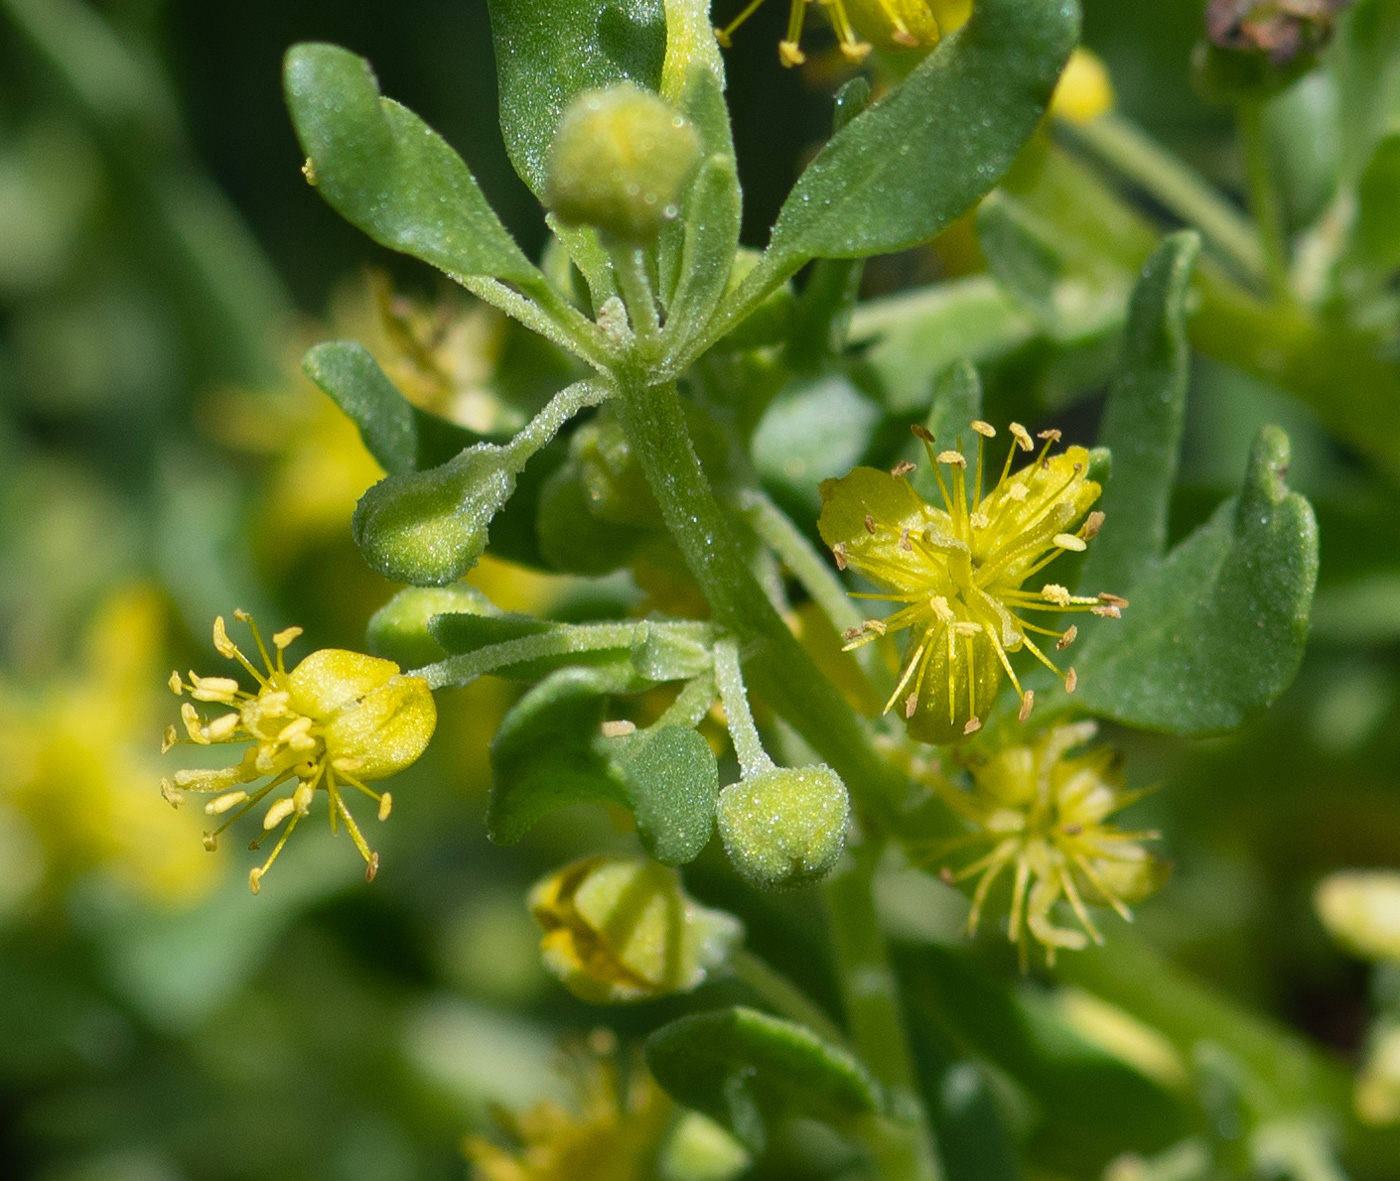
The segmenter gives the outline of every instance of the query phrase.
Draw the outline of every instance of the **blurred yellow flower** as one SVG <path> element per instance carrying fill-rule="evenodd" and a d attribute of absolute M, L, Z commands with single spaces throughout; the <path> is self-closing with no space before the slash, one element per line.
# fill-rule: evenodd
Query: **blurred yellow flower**
<path fill-rule="evenodd" d="M 215 868 L 199 855 L 188 820 L 152 805 L 153 755 L 148 739 L 161 710 L 157 686 L 164 642 L 164 611 L 159 595 L 149 586 L 134 585 L 115 591 L 96 613 L 89 628 L 79 669 L 28 693 L 15 685 L 0 682 L 0 820 L 13 847 L 19 842 L 30 851 L 27 875 L 35 886 L 43 879 L 57 886 L 94 869 L 111 876 L 154 902 L 183 905 L 198 898 L 212 884 Z M 7 872 L 17 872 L 15 848 L 9 849 Z"/>
<path fill-rule="evenodd" d="M 1078 47 L 1072 53 L 1052 97 L 1050 111 L 1053 116 L 1075 123 L 1087 123 L 1112 109 L 1115 104 L 1115 94 L 1107 67 L 1097 55 L 1083 47 Z"/>
<path fill-rule="evenodd" d="M 540 944 L 546 967 L 580 998 L 596 1004 L 645 1000 L 697 987 L 711 970 L 722 964 L 743 933 L 737 918 L 701 906 L 683 892 L 678 871 L 644 858 L 599 855 L 576 862 L 540 881 L 529 893 L 529 907 L 545 933 Z"/>
<path fill-rule="evenodd" d="M 340 649 L 319 649 L 287 672 L 284 651 L 302 632 L 292 627 L 273 634 L 274 660 L 250 616 L 241 611 L 235 613 L 251 630 L 266 671 L 260 672 L 228 637 L 222 616 L 215 620 L 212 643 L 222 656 L 237 663 L 258 683 L 256 693 L 244 691 L 235 678 L 170 675 L 169 686 L 178 697 L 188 693 L 193 701 L 227 706 L 231 711 L 207 719 L 191 701 L 182 703 L 183 737 L 174 725 L 165 731 L 163 753 L 180 742 L 193 744 L 252 743 L 236 765 L 216 770 L 186 769 L 161 782 L 163 795 L 178 807 L 185 791 L 219 794 L 204 807 L 209 815 L 233 814 L 205 838 L 206 848 L 215 849 L 219 835 L 283 784 L 290 785 L 290 794 L 274 799 L 262 821 L 263 832 L 283 830 L 266 862 L 250 871 L 249 882 L 254 894 L 299 822 L 309 812 L 316 790 L 326 790 L 332 830 L 341 819 L 367 864 L 367 881 L 374 878 L 380 858 L 370 849 L 344 799 L 342 787 L 351 786 L 376 801 L 380 821 L 388 818 L 393 800 L 365 785 L 394 774 L 416 761 L 428 744 L 437 721 L 432 692 L 421 678 L 402 675 L 394 662 Z M 270 781 L 250 793 L 241 786 L 266 778 Z"/>
<path fill-rule="evenodd" d="M 1315 909 L 1329 934 L 1354 954 L 1369 960 L 1400 962 L 1400 870 L 1345 870 L 1332 873 L 1318 883 L 1314 896 Z"/>
<path fill-rule="evenodd" d="M 615 1038 L 608 1030 L 595 1031 L 587 1045 L 574 1044 L 564 1047 L 564 1072 L 574 1101 L 571 1106 L 545 1100 L 516 1117 L 503 1112 L 498 1115 L 515 1146 L 506 1149 L 479 1135 L 468 1137 L 465 1147 L 478 1181 L 647 1181 L 655 1175 L 654 1165 L 672 1118 L 673 1104 L 652 1079 L 638 1057 L 629 1062 L 625 1084 L 620 1077 Z"/>
<path fill-rule="evenodd" d="M 901 674 L 885 710 L 899 702 L 911 736 L 929 743 L 948 743 L 980 729 L 1006 673 L 1021 698 L 1020 721 L 1028 718 L 1035 698 L 1021 686 L 1006 653 L 1025 650 L 1075 689 L 1075 669 L 1062 673 L 1031 638 L 1031 633 L 1051 638 L 1061 650 L 1074 641 L 1078 628 L 1055 631 L 1027 622 L 1023 613 L 1081 611 L 1117 618 L 1128 603 L 1115 595 L 1074 596 L 1063 586 L 1047 582 L 1038 590 L 1023 590 L 1021 585 L 1065 552 L 1083 552 L 1102 524 L 1103 513 L 1088 511 L 1100 494 L 1100 485 L 1088 478 L 1089 452 L 1077 445 L 1054 457 L 1047 454 L 1060 432 L 1043 431 L 1040 455 L 1013 474 L 1015 453 L 1034 449 L 1024 427 L 1011 423 L 1013 441 L 996 485 L 983 496 L 984 442 L 997 434 L 988 423 L 973 422 L 978 441 L 971 495 L 967 485 L 968 462 L 960 447 L 934 453 L 932 434 L 918 426 L 946 509 L 927 504 L 907 481 L 914 465 L 905 461 L 889 472 L 863 467 L 820 486 L 823 506 L 818 528 L 841 569 L 853 567 L 890 592 L 855 596 L 903 605 L 885 619 L 872 619 L 845 635 L 852 648 L 899 629 L 911 629 Z"/>
<path fill-rule="evenodd" d="M 1085 904 L 1106 903 L 1131 922 L 1130 904 L 1149 896 L 1164 882 L 1168 866 L 1142 848 L 1140 841 L 1156 838 L 1157 833 L 1124 831 L 1105 821 L 1144 793 L 1124 791 L 1117 753 L 1102 746 L 1070 758 L 1069 752 L 1095 736 L 1095 722 L 1052 727 L 1031 745 L 1006 747 L 972 771 L 972 791 L 964 791 L 944 780 L 935 790 L 971 830 L 966 836 L 938 844 L 930 852 L 930 860 L 942 862 L 959 850 L 990 844 L 991 850 L 955 871 L 945 864 L 942 875 L 951 883 L 978 878 L 968 922 L 969 935 L 975 933 L 992 886 L 1009 867 L 1013 872 L 1008 938 L 1019 945 L 1024 963 L 1027 934 L 1043 944 L 1050 965 L 1058 948 L 1083 949 L 1089 939 L 1104 942 Z M 1082 930 L 1055 926 L 1052 910 L 1061 899 L 1068 901 Z"/>

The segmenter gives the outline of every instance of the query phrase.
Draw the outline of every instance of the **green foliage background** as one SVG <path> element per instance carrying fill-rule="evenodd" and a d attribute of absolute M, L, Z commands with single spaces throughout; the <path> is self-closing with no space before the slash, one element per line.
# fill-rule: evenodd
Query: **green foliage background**
<path fill-rule="evenodd" d="M 70 684 L 93 680 L 115 636 L 84 657 L 81 636 L 118 587 L 156 587 L 168 629 L 164 659 L 205 670 L 208 621 L 240 604 L 275 626 L 301 623 L 316 646 L 361 647 L 370 615 L 396 588 L 367 568 L 344 522 L 289 545 L 276 522 L 279 457 L 309 427 L 293 414 L 261 454 L 237 445 L 226 390 L 266 399 L 296 382 L 287 315 L 319 319 L 367 265 L 386 269 L 403 290 L 434 298 L 442 289 L 429 269 L 375 246 L 308 189 L 280 88 L 281 55 L 293 41 L 334 41 L 372 60 L 381 85 L 463 154 L 493 208 L 532 259 L 546 238 L 538 203 L 512 170 L 498 129 L 492 32 L 482 0 L 406 0 L 397 3 L 4 0 L 0 5 L 0 662 L 4 725 L 31 735 Z M 753 1001 L 733 979 L 707 985 L 702 994 L 603 1012 L 581 1005 L 543 975 L 521 895 L 541 873 L 594 849 L 632 847 L 598 807 L 553 816 L 510 848 L 488 842 L 485 741 L 515 690 L 495 684 L 449 704 L 431 752 L 394 787 L 399 806 L 379 837 L 386 868 L 370 890 L 336 844 L 307 842 L 253 901 L 236 872 L 182 896 L 136 889 L 120 859 L 71 836 L 84 819 L 106 824 L 90 767 L 53 774 L 42 850 L 0 839 L 0 1174 L 48 1181 L 254 1178 L 341 1181 L 462 1177 L 462 1134 L 489 1127 L 492 1103 L 518 1107 L 557 1088 L 550 1071 L 555 1038 L 605 1021 L 630 1040 L 701 1007 Z M 1265 343 L 1288 353 L 1295 383 L 1211 339 L 1209 315 L 1194 342 L 1180 462 L 1161 541 L 1174 547 L 1240 489 L 1259 428 L 1278 423 L 1292 441 L 1286 481 L 1313 504 L 1323 544 L 1317 594 L 1302 672 L 1275 706 L 1228 737 L 1185 740 L 1113 727 L 1135 785 L 1161 788 L 1133 810 L 1133 826 L 1161 829 L 1175 876 L 1108 951 L 1137 970 L 1137 991 L 1103 973 L 1100 952 L 1062 958 L 1060 976 L 1164 1029 L 1192 1028 L 1199 1089 L 1165 1087 L 1072 1029 L 1049 976 L 1019 977 L 1003 947 L 966 948 L 944 900 L 917 874 L 890 879 L 880 903 L 910 989 L 910 1024 L 928 1092 L 971 1076 L 970 1098 L 937 1116 L 951 1178 L 1096 1178 L 1121 1153 L 1155 1154 L 1193 1134 L 1228 1146 L 1245 1106 L 1210 1047 L 1249 1043 L 1251 1067 L 1347 1124 L 1349 1073 L 1395 983 L 1329 944 L 1310 907 L 1313 884 L 1334 868 L 1400 865 L 1400 497 L 1395 480 L 1400 405 L 1394 352 L 1367 369 L 1341 316 L 1307 326 L 1245 315 Z M 964 223 L 927 249 L 872 261 L 863 292 L 879 297 L 931 282 L 986 284 L 985 267 L 1019 293 L 1013 314 L 991 286 L 958 351 L 983 364 L 987 418 L 1060 426 L 1071 440 L 1095 437 L 1122 338 L 1122 316 L 1065 324 L 1038 312 L 1033 228 L 1075 206 L 1089 224 L 1084 255 L 1054 261 L 1118 309 L 1150 248 L 1177 220 L 1137 192 L 1129 214 L 1100 213 L 1089 181 L 1025 157 L 980 219 L 984 257 Z M 1240 204 L 1245 180 L 1229 111 L 1195 98 L 1187 78 L 1201 19 L 1198 0 L 1086 0 L 1084 38 L 1108 62 L 1123 111 Z M 759 248 L 800 168 L 831 130 L 831 86 L 779 68 L 773 49 L 786 15 L 774 0 L 726 53 L 746 244 Z M 685 873 L 696 897 L 742 915 L 752 947 L 832 1013 L 841 1007 L 816 896 L 741 890 L 713 847 Z M 806 526 L 816 518 L 815 487 L 781 464 L 793 450 L 829 462 L 831 415 L 867 440 L 846 466 L 902 446 L 874 433 L 867 387 L 842 381 L 789 387 L 774 409 L 782 455 L 766 469 L 762 428 L 754 452 L 771 496 Z M 1291 226 L 1309 225 L 1325 202 L 1330 150 L 1305 83 L 1265 110 Z M 619 615 L 628 602 L 614 583 L 581 580 L 549 589 L 546 610 L 565 622 Z M 1396 1135 L 1352 1127 L 1342 1157 L 1348 1176 L 1380 1179 L 1400 1173 Z M 791 1137 L 755 1176 L 838 1176 L 840 1155 Z M 1162 701 L 1134 699 L 1128 668 L 1092 706 L 1126 723 L 1154 728 Z M 1400 213 L 1382 201 L 1371 215 L 1368 257 L 1385 261 Z M 909 362 L 890 347 L 865 354 L 878 379 Z M 1387 322 L 1390 276 L 1368 274 L 1356 268 Z M 545 366 L 514 340 L 503 363 L 537 375 Z M 21 779 L 18 759 L 0 759 L 0 801 Z M 880 312 L 857 312 L 852 338 L 873 337 Z M 1197 298 L 1218 309 L 1224 289 L 1207 273 Z M 1184 730 L 1207 735 L 1239 720 L 1205 717 Z M 1250 1167 L 1221 1150 L 1220 1176 L 1246 1176 Z M 440 459 L 462 443 L 414 435 Z M 542 395 L 578 375 L 551 371 Z"/>

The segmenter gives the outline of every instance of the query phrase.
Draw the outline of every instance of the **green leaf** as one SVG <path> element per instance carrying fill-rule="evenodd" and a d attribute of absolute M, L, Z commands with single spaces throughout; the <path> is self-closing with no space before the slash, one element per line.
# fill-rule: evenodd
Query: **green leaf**
<path fill-rule="evenodd" d="M 1080 584 L 1091 592 L 1130 587 L 1165 551 L 1168 532 L 1168 513 L 1183 425 L 1190 370 L 1190 351 L 1186 336 L 1187 304 L 1194 263 L 1201 245 L 1196 234 L 1185 231 L 1168 238 L 1148 261 L 1131 299 L 1120 373 L 1106 405 L 1098 441 L 1113 455 L 1113 473 L 1099 506 L 1106 515 L 1104 526 L 1085 557 Z"/>
<path fill-rule="evenodd" d="M 479 435 L 421 410 L 406 399 L 364 347 L 351 341 L 329 341 L 312 347 L 303 358 L 302 369 L 356 425 L 369 452 L 387 473 L 396 474 L 433 467 L 482 439 Z"/>
<path fill-rule="evenodd" d="M 863 1066 L 845 1050 L 828 1043 L 806 1027 L 742 1007 L 692 1014 L 657 1030 L 646 1040 L 646 1063 L 662 1087 L 678 1101 L 717 1120 L 753 1149 L 763 1149 L 769 1128 L 791 1116 L 810 1116 L 840 1124 L 881 1109 L 878 1088 Z"/>
<path fill-rule="evenodd" d="M 665 725 L 614 741 L 620 747 L 611 759 L 612 772 L 625 782 L 629 806 L 637 819 L 638 837 L 647 853 L 664 864 L 678 866 L 694 860 L 708 843 L 714 827 L 715 809 L 720 786 L 717 761 L 707 741 L 693 729 L 683 726 Z"/>
<path fill-rule="evenodd" d="M 979 0 L 970 21 L 926 58 L 904 82 L 837 132 L 803 173 L 785 203 L 774 228 L 769 252 L 776 270 L 786 276 L 811 257 L 858 257 L 910 248 L 927 241 L 973 205 L 1001 178 L 1039 122 L 1079 32 L 1079 8 L 1072 0 Z"/>
<path fill-rule="evenodd" d="M 584 802 L 609 802 L 627 806 L 627 793 L 606 759 L 594 749 L 609 695 L 631 684 L 631 667 L 611 665 L 596 668 L 572 667 L 559 669 L 526 693 L 506 715 L 490 745 L 493 778 L 487 813 L 488 836 L 497 843 L 513 844 L 546 815 L 562 807 Z"/>
<path fill-rule="evenodd" d="M 1357 209 L 1353 227 L 1349 261 L 1369 277 L 1373 284 L 1381 283 L 1400 266 L 1400 225 L 1394 213 L 1400 200 L 1400 134 L 1392 134 L 1381 141 L 1362 175 L 1357 191 Z"/>
<path fill-rule="evenodd" d="M 1077 663 L 1080 673 L 1079 703 L 1089 710 L 1133 726 L 1186 735 L 1226 732 L 1277 698 L 1292 681 L 1301 662 L 1318 563 L 1316 523 L 1309 503 L 1284 484 L 1289 452 L 1288 439 L 1277 427 L 1264 427 L 1255 440 L 1242 492 L 1221 505 L 1210 520 L 1139 578 L 1127 592 L 1132 604 L 1120 621 L 1102 621 L 1091 634 Z"/>
<path fill-rule="evenodd" d="M 329 204 L 378 243 L 426 262 L 454 276 L 486 275 L 506 280 L 528 290 L 546 287 L 544 276 L 530 263 L 495 215 L 463 160 L 411 111 L 381 96 L 369 63 L 341 47 L 307 42 L 293 47 L 286 56 L 284 78 L 286 98 L 301 146 L 310 160 L 315 185 Z"/>
<path fill-rule="evenodd" d="M 563 111 L 577 93 L 629 80 L 652 91 L 659 91 L 666 48 L 666 24 L 663 0 L 489 0 L 500 96 L 500 120 L 507 151 L 517 173 L 538 196 L 544 193 L 548 155 Z"/>

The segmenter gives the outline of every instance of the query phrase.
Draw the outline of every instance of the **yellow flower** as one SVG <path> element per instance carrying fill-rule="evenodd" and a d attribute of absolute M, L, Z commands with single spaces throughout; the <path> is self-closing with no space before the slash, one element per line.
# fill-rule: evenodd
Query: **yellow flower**
<path fill-rule="evenodd" d="M 886 710 L 900 700 L 911 737 L 930 743 L 948 743 L 980 729 L 1005 672 L 1021 697 L 1020 720 L 1028 718 L 1035 695 L 1023 689 L 1006 655 L 1024 649 L 1062 678 L 1071 693 L 1077 680 L 1073 667 L 1063 674 L 1031 638 L 1031 633 L 1052 638 L 1062 650 L 1078 635 L 1075 626 L 1056 632 L 1021 618 L 1027 612 L 1087 611 L 1117 619 L 1127 601 L 1107 593 L 1090 598 L 1073 596 L 1062 586 L 1047 582 L 1037 591 L 1021 587 L 1063 552 L 1082 552 L 1103 524 L 1102 512 L 1087 512 L 1100 495 L 1100 485 L 1087 478 L 1088 452 L 1080 446 L 1049 457 L 1057 431 L 1041 432 L 1046 444 L 1033 462 L 1013 474 L 1010 469 L 1017 450 L 1032 451 L 1030 435 L 1018 424 L 1010 424 L 1014 441 L 995 487 L 983 496 L 983 441 L 996 435 L 990 424 L 974 422 L 978 445 L 971 498 L 966 485 L 967 461 L 960 449 L 933 453 L 933 436 L 919 426 L 913 430 L 924 441 L 947 511 L 926 504 L 905 478 L 915 465 L 903 462 L 890 473 L 861 466 L 842 479 L 823 482 L 819 531 L 843 570 L 849 565 L 889 589 L 889 593 L 857 595 L 904 605 L 883 620 L 870 620 L 846 635 L 851 648 L 896 630 L 911 629 L 902 671 Z M 952 471 L 951 485 L 944 479 L 943 466 Z"/>
<path fill-rule="evenodd" d="M 1050 111 L 1053 116 L 1078 124 L 1088 123 L 1114 107 L 1115 96 L 1110 76 L 1104 63 L 1095 53 L 1079 46 L 1072 53 L 1052 97 Z"/>
<path fill-rule="evenodd" d="M 1024 963 L 1027 934 L 1043 944 L 1050 965 L 1058 948 L 1083 949 L 1089 939 L 1104 942 L 1085 903 L 1106 903 L 1131 922 L 1130 904 L 1144 899 L 1161 885 L 1169 868 L 1142 848 L 1140 841 L 1157 838 L 1157 833 L 1123 831 L 1105 821 L 1144 793 L 1124 791 L 1116 752 L 1104 746 L 1070 758 L 1068 752 L 1092 738 L 1097 731 L 1093 721 L 1051 728 L 1031 745 L 1007 747 L 973 771 L 971 792 L 942 782 L 937 793 L 970 827 L 970 834 L 932 849 L 930 859 L 939 862 L 955 851 L 990 844 L 992 849 L 955 871 L 945 864 L 941 873 L 950 884 L 978 878 L 968 919 L 969 934 L 975 934 L 990 890 L 1006 868 L 1013 869 L 1008 938 L 1019 945 Z M 1061 899 L 1068 900 L 1082 930 L 1055 926 L 1052 910 Z"/>
<path fill-rule="evenodd" d="M 575 1103 L 569 1108 L 555 1101 L 543 1101 L 518 1116 L 498 1113 L 506 1131 L 518 1146 L 508 1150 L 480 1136 L 467 1137 L 466 1151 L 479 1181 L 644 1181 L 654 1175 L 653 1166 L 673 1113 L 673 1103 L 655 1083 L 638 1057 L 628 1064 L 625 1088 L 619 1077 L 615 1037 L 607 1030 L 594 1032 L 587 1046 L 575 1044 L 565 1046 L 564 1068 Z"/>
<path fill-rule="evenodd" d="M 600 856 L 577 861 L 537 883 L 529 895 L 529 907 L 544 933 L 540 946 L 546 967 L 580 998 L 596 1004 L 638 1001 L 696 988 L 712 969 L 724 962 L 743 930 L 731 915 L 700 906 L 683 891 L 678 871 L 641 857 Z"/>
<path fill-rule="evenodd" d="M 6 869 L 0 904 L 20 901 L 19 896 L 43 882 L 56 887 L 95 870 L 129 887 L 153 903 L 188 904 L 213 884 L 212 866 L 199 855 L 186 819 L 152 807 L 149 793 L 154 761 L 148 738 L 162 707 L 157 692 L 166 613 L 158 592 L 139 583 L 114 590 L 92 617 L 79 668 L 35 688 L 0 682 L 0 859 Z"/>
<path fill-rule="evenodd" d="M 207 719 L 191 701 L 182 703 L 183 739 L 173 725 L 166 729 L 163 752 L 177 744 L 252 743 L 236 765 L 218 770 L 182 770 L 162 782 L 162 794 L 178 807 L 185 791 L 220 793 L 204 807 L 208 815 L 234 814 L 205 836 L 206 848 L 215 849 L 219 835 L 281 786 L 288 785 L 289 794 L 274 799 L 262 820 L 264 833 L 283 830 L 266 862 L 250 871 L 249 882 L 254 894 L 301 818 L 308 815 L 316 790 L 326 791 L 332 830 L 341 819 L 367 864 L 366 880 L 372 880 L 379 866 L 378 854 L 371 851 L 345 802 L 342 787 L 353 787 L 376 801 L 381 822 L 390 814 L 391 795 L 375 793 L 365 783 L 389 777 L 416 761 L 428 744 L 437 719 L 430 687 L 420 678 L 402 675 L 393 662 L 339 649 L 318 649 L 288 673 L 283 652 L 302 632 L 293 627 L 274 634 L 275 662 L 251 618 L 240 610 L 235 616 L 249 625 L 266 670 L 261 673 L 228 637 L 222 616 L 215 620 L 212 642 L 221 655 L 240 664 L 259 687 L 247 693 L 234 678 L 171 675 L 169 685 L 178 697 L 188 692 L 195 702 L 229 706 L 231 711 Z M 262 779 L 270 781 L 250 792 L 242 786 Z"/>
<path fill-rule="evenodd" d="M 807 3 L 818 2 L 825 7 L 843 54 L 852 61 L 861 62 L 874 46 L 886 51 L 932 48 L 944 32 L 951 32 L 966 20 L 971 8 L 970 0 L 791 0 L 787 35 L 779 44 L 780 59 L 786 67 L 800 65 L 807 61 L 800 44 Z M 751 0 L 735 19 L 715 33 L 721 45 L 729 47 L 732 35 L 764 1 Z"/>

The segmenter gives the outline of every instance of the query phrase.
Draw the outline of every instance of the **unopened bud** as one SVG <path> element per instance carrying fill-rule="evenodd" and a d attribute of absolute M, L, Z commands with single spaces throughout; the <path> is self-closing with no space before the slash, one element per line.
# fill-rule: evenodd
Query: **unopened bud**
<path fill-rule="evenodd" d="M 627 82 L 609 88 L 581 93 L 564 113 L 550 155 L 545 203 L 564 223 L 593 225 L 622 241 L 649 242 L 665 222 L 678 216 L 680 198 L 700 159 L 699 137 L 683 115 L 656 96 Z"/>
<path fill-rule="evenodd" d="M 849 799 L 843 782 L 835 772 L 825 765 L 801 768 L 775 768 L 749 776 L 720 793 L 717 812 L 718 826 L 727 852 L 738 873 L 752 884 L 763 889 L 788 889 L 805 885 L 827 874 L 842 853 L 849 816 Z"/>

